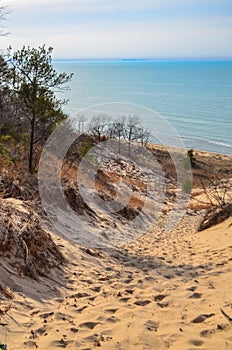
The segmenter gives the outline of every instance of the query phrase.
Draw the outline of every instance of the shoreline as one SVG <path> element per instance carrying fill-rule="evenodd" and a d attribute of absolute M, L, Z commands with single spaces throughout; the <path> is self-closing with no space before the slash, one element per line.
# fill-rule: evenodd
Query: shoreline
<path fill-rule="evenodd" d="M 217 156 L 221 156 L 230 159 L 232 159 L 232 154 L 221 153 L 210 151 L 203 150 L 191 148 L 191 147 L 182 148 L 174 146 L 166 146 L 161 144 L 151 143 L 149 142 L 147 145 L 148 149 L 150 148 L 157 149 L 163 151 L 170 149 L 172 149 L 177 152 L 183 153 L 184 151 L 193 150 L 194 154 L 198 154 L 201 156 L 205 156 L 209 157 L 210 156 L 214 157 Z"/>

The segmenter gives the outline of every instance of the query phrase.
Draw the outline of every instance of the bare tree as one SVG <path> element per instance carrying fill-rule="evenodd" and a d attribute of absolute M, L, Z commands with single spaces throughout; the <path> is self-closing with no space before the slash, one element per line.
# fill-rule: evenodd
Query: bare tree
<path fill-rule="evenodd" d="M 198 231 L 204 230 L 212 226 L 220 223 L 231 217 L 232 209 L 232 178 L 229 177 L 225 179 L 220 179 L 217 175 L 213 175 L 215 176 L 207 177 L 207 183 L 202 181 L 201 183 L 204 191 L 205 199 L 201 200 L 194 198 L 196 201 L 207 205 L 208 207 L 203 219 L 199 226 Z"/>
<path fill-rule="evenodd" d="M 118 152 L 120 155 L 121 151 L 121 140 L 125 135 L 125 117 L 122 117 L 112 123 L 108 131 L 110 138 L 117 138 L 118 140 Z"/>
<path fill-rule="evenodd" d="M 0 23 L 4 22 L 7 18 L 8 17 L 6 17 L 9 12 L 9 6 L 4 5 L 0 5 Z M 9 34 L 3 30 L 4 27 L 1 23 L 0 28 L 1 28 L 0 31 L 0 36 L 4 36 Z"/>
<path fill-rule="evenodd" d="M 101 142 L 102 136 L 104 136 L 106 133 L 107 127 L 110 120 L 108 115 L 104 113 L 91 117 L 93 118 L 90 120 L 89 127 L 91 133 L 96 137 L 97 137 L 99 142 Z"/>
<path fill-rule="evenodd" d="M 85 131 L 85 124 L 87 121 L 87 120 L 86 116 L 82 114 L 78 114 L 76 118 L 77 119 L 78 127 L 78 131 L 82 133 Z"/>
<path fill-rule="evenodd" d="M 150 134 L 149 130 L 143 127 L 139 127 L 138 129 L 137 127 L 137 139 L 141 144 L 145 148 L 148 143 L 150 139 Z"/>
<path fill-rule="evenodd" d="M 232 198 L 231 191 L 232 193 L 231 186 L 231 180 L 229 179 L 219 179 L 216 175 L 214 179 L 209 179 L 208 177 L 207 181 L 208 185 L 207 185 L 202 181 L 201 180 L 201 185 L 207 198 L 207 199 L 212 206 L 216 206 L 222 208 L 228 203 L 232 203 Z"/>
<path fill-rule="evenodd" d="M 124 133 L 125 137 L 128 141 L 128 145 L 129 155 L 130 157 L 131 151 L 131 142 L 137 139 L 138 134 L 137 129 L 140 122 L 140 120 L 139 116 L 135 115 L 129 115 L 127 118 L 126 123 L 124 129 Z"/>
<path fill-rule="evenodd" d="M 5 83 L 8 72 L 7 65 L 7 61 L 6 63 L 5 59 L 1 53 L 0 56 L 0 101 L 1 113 L 3 109 L 3 96 L 5 95 L 4 90 L 6 86 L 6 83 Z M 9 10 L 10 9 L 6 6 L 0 5 L 0 36 L 4 36 L 8 34 L 9 33 L 5 33 L 1 28 L 3 28 L 2 23 L 5 19 L 6 21 L 6 15 L 8 14 Z"/>

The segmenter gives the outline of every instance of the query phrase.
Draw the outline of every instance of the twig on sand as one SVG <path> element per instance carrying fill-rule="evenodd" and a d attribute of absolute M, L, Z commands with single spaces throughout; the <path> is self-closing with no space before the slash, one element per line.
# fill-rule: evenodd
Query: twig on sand
<path fill-rule="evenodd" d="M 228 314 L 227 315 L 223 309 L 220 309 L 221 312 L 226 319 L 231 323 L 232 323 L 232 319 Z"/>

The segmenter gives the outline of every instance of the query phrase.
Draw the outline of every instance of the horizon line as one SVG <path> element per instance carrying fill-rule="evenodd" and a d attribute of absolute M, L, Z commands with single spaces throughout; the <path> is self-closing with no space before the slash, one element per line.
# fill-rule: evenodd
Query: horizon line
<path fill-rule="evenodd" d="M 64 58 L 58 57 L 60 58 L 54 58 L 53 61 L 123 61 L 127 62 L 134 61 L 232 61 L 232 57 L 223 57 L 215 58 L 211 57 L 207 58 L 208 57 L 190 58 L 164 58 L 115 58 L 68 58 Z"/>

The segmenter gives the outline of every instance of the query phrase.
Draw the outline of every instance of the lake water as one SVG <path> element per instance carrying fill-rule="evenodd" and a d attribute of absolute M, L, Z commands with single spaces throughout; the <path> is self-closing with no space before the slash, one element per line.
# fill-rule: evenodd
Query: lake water
<path fill-rule="evenodd" d="M 86 107 L 97 104 L 113 102 L 119 102 L 137 104 L 153 110 L 161 115 L 172 125 L 187 147 L 221 153 L 232 154 L 232 61 L 153 61 L 124 60 L 120 61 L 54 61 L 55 68 L 61 72 L 71 72 L 75 74 L 69 86 L 71 90 L 58 95 L 63 98 L 69 99 L 69 103 L 64 110 L 71 115 Z M 157 129 L 156 120 L 152 117 L 148 118 L 142 117 L 142 124 L 150 129 L 152 135 Z"/>

